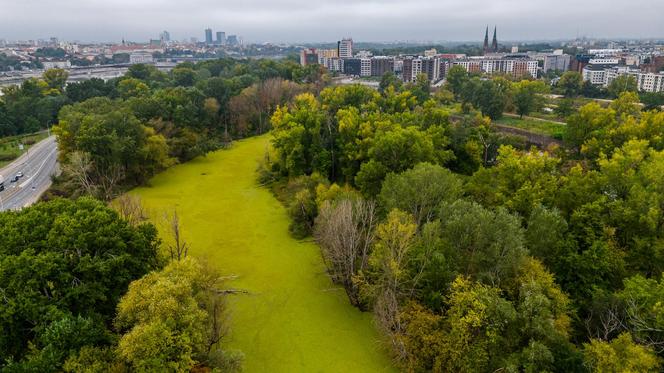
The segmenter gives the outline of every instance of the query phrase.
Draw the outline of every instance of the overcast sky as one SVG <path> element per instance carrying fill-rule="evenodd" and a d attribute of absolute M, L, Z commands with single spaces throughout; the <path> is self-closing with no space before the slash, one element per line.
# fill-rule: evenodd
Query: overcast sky
<path fill-rule="evenodd" d="M 122 39 L 141 41 L 157 37 L 162 30 L 168 30 L 173 38 L 179 40 L 191 37 L 204 38 L 204 28 L 243 36 L 246 41 L 299 42 L 334 41 L 343 36 L 351 36 L 357 41 L 390 41 L 401 40 L 436 41 L 482 41 L 485 25 L 497 25 L 499 40 L 534 40 L 572 38 L 580 34 L 595 37 L 664 37 L 664 0 L 490 0 L 224 0 L 0 0 L 0 38 L 15 40 L 46 38 L 53 36 L 68 40 L 95 41 L 118 41 Z"/>

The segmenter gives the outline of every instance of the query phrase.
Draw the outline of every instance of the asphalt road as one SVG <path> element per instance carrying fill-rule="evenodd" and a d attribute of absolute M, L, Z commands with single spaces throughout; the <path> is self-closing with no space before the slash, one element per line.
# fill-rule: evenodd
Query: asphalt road
<path fill-rule="evenodd" d="M 34 145 L 24 154 L 9 165 L 1 169 L 0 172 L 4 180 L 5 191 L 0 191 L 0 211 L 19 209 L 36 202 L 39 198 L 51 185 L 51 176 L 56 173 L 58 169 L 57 158 L 57 144 L 54 136 L 51 136 Z M 9 182 L 19 171 L 25 175 L 16 182 Z"/>

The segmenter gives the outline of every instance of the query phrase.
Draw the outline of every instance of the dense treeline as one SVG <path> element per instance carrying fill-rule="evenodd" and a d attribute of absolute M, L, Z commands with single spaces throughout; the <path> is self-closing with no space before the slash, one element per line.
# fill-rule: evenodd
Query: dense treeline
<path fill-rule="evenodd" d="M 406 371 L 658 371 L 662 367 L 664 262 L 662 254 L 664 210 L 661 176 L 664 172 L 664 112 L 641 110 L 636 93 L 624 92 L 606 108 L 592 103 L 577 110 L 570 106 L 564 147 L 526 149 L 513 139 L 495 133 L 490 118 L 498 116 L 508 107 L 522 115 L 542 104 L 539 96 L 547 90 L 538 82 L 476 79 L 458 70 L 448 82 L 448 89 L 416 97 L 417 84 L 401 87 L 384 78 L 380 93 L 358 86 L 327 88 L 317 97 L 310 94 L 298 95 L 290 105 L 280 107 L 272 117 L 274 157 L 267 157 L 260 178 L 275 182 L 275 191 L 289 203 L 293 233 L 301 238 L 312 233 L 319 243 L 332 280 L 345 288 L 351 303 L 362 309 L 373 311 L 378 324 L 388 337 L 400 366 Z"/>
<path fill-rule="evenodd" d="M 58 123 L 52 128 L 58 139 L 63 174 L 52 193 L 63 195 L 89 195 L 108 200 L 124 188 L 140 184 L 156 173 L 176 163 L 189 160 L 225 145 L 232 139 L 263 133 L 270 128 L 269 117 L 277 107 L 303 91 L 317 92 L 323 81 L 322 71 L 317 66 L 304 68 L 289 61 L 282 62 L 263 60 L 257 61 L 222 59 L 202 62 L 196 64 L 184 63 L 165 73 L 147 65 L 133 65 L 125 76 L 107 82 L 97 79 L 65 85 L 66 73 L 61 70 L 48 70 L 42 80 L 31 80 L 4 92 L 9 95 L 5 105 L 8 109 L 19 103 L 14 97 L 25 96 L 25 111 L 37 116 L 32 107 L 44 108 L 42 101 L 57 102 L 49 112 L 34 120 L 33 130 L 48 123 Z M 43 88 L 32 95 L 26 94 L 31 83 Z M 24 123 L 32 118 L 26 113 L 19 122 Z M 57 83 L 49 83 L 53 76 L 58 78 Z"/>
<path fill-rule="evenodd" d="M 221 341 L 226 329 L 223 301 L 220 294 L 223 284 L 215 272 L 185 256 L 168 255 L 161 248 L 161 241 L 153 224 L 142 222 L 136 203 L 126 199 L 120 200 L 122 215 L 96 200 L 83 198 L 76 200 L 59 199 L 38 204 L 18 212 L 3 212 L 0 221 L 0 282 L 0 322 L 3 332 L 0 336 L 0 370 L 8 372 L 156 371 L 165 370 L 183 372 L 197 366 L 235 371 L 240 367 L 242 356 L 238 352 L 223 350 Z"/>

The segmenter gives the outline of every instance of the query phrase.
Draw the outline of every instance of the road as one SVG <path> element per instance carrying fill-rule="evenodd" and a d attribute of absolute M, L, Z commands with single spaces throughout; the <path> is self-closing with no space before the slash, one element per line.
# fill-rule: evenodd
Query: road
<path fill-rule="evenodd" d="M 9 165 L 1 169 L 0 172 L 4 179 L 5 190 L 0 192 L 0 211 L 19 209 L 36 202 L 39 198 L 51 185 L 51 176 L 56 173 L 58 169 L 57 158 L 57 144 L 54 136 L 51 136 L 34 145 L 24 154 Z M 19 171 L 25 175 L 16 182 L 9 182 Z"/>

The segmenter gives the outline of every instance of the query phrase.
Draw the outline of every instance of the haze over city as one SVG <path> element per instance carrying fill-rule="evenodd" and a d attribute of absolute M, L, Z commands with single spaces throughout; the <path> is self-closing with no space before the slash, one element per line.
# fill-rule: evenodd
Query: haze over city
<path fill-rule="evenodd" d="M 529 1 L 504 0 L 484 1 L 480 0 L 454 1 L 415 0 L 411 1 L 383 0 L 340 0 L 331 2 L 319 0 L 261 0 L 227 1 L 197 0 L 188 1 L 78 0 L 34 0 L 18 1 L 0 0 L 0 39 L 35 39 L 53 36 L 68 40 L 93 41 L 146 40 L 154 36 L 159 30 L 168 29 L 174 38 L 180 40 L 194 36 L 200 38 L 204 27 L 238 31 L 248 42 L 319 42 L 337 40 L 340 30 L 360 40 L 377 41 L 411 40 L 434 41 L 470 41 L 479 39 L 484 25 L 498 25 L 502 40 L 538 40 L 569 39 L 584 35 L 597 38 L 647 38 L 664 36 L 664 24 L 661 19 L 664 9 L 664 2 L 653 0 L 637 0 L 622 2 L 560 0 L 555 2 L 541 0 Z"/>

